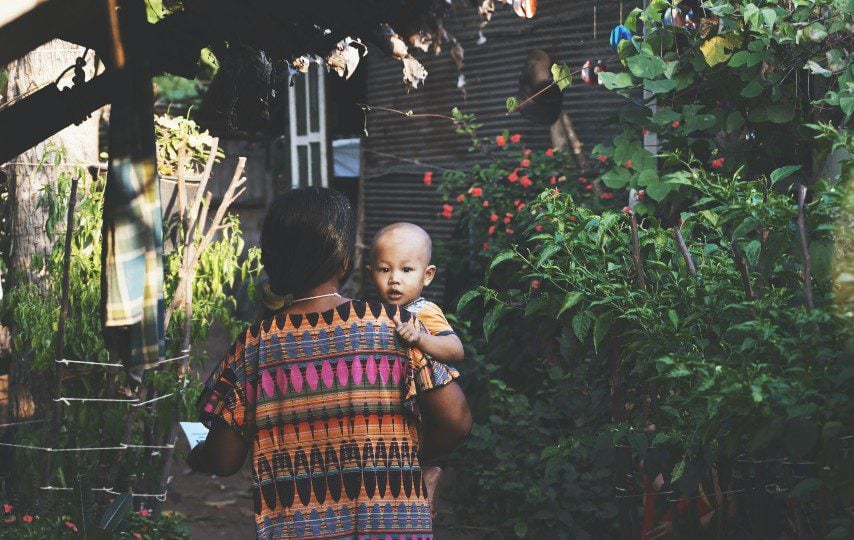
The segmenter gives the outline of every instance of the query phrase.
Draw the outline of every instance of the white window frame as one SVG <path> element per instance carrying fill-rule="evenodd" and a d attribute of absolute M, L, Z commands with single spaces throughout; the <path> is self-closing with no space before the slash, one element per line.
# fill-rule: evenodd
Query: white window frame
<path fill-rule="evenodd" d="M 306 185 L 314 185 L 312 181 L 313 173 L 312 166 L 311 143 L 319 143 L 320 153 L 320 186 L 328 187 L 327 141 L 326 132 L 325 70 L 315 62 L 311 62 L 309 71 L 301 76 L 295 76 L 294 85 L 289 87 L 289 124 L 291 167 L 291 187 L 300 187 L 299 158 L 298 147 L 306 146 L 308 156 Z M 297 118 L 296 91 L 297 85 L 303 85 L 306 97 L 305 102 L 306 132 L 303 136 L 297 134 Z M 309 77 L 317 77 L 318 105 L 318 131 L 311 131 L 311 102 Z"/>

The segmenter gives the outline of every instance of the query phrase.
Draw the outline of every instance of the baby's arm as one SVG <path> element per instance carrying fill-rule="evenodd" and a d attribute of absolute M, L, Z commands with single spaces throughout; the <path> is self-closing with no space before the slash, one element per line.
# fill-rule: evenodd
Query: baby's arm
<path fill-rule="evenodd" d="M 418 328 L 411 322 L 402 323 L 396 314 L 394 320 L 397 332 L 404 341 L 415 347 L 435 360 L 443 362 L 461 362 L 464 358 L 463 346 L 456 334 L 449 334 L 440 336 L 431 334 Z"/>

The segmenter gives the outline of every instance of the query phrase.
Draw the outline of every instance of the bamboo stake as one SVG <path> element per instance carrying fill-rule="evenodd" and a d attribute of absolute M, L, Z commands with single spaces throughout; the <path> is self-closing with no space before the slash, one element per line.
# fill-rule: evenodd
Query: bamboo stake
<path fill-rule="evenodd" d="M 697 274 L 696 267 L 684 240 L 678 227 L 673 229 L 673 234 L 687 267 L 687 269 L 692 278 L 697 279 Z"/>
<path fill-rule="evenodd" d="M 632 257 L 637 283 L 640 289 L 646 290 L 646 286 L 644 273 L 640 258 L 640 254 L 638 230 L 638 225 L 636 215 L 632 212 L 630 215 L 632 246 Z"/>
<path fill-rule="evenodd" d="M 814 309 L 814 305 L 812 293 L 811 270 L 811 261 L 808 246 L 804 211 L 804 207 L 807 190 L 804 185 L 798 183 L 798 211 L 797 220 L 799 232 L 799 238 L 803 259 L 803 285 L 808 311 L 812 312 Z"/>
<path fill-rule="evenodd" d="M 61 288 L 60 311 L 57 332 L 55 339 L 55 357 L 58 361 L 64 357 L 64 336 L 68 314 L 71 253 L 76 202 L 79 179 L 76 175 L 72 177 L 67 212 Z M 49 427 L 44 436 L 46 442 L 43 446 L 50 448 L 54 447 L 59 433 L 59 427 L 61 416 L 62 402 L 56 402 L 50 418 Z M 55 399 L 61 397 L 63 375 L 64 371 L 63 364 L 55 363 L 54 394 Z M 52 465 L 51 453 L 48 453 L 45 459 L 43 474 L 43 485 L 49 485 Z"/>
<path fill-rule="evenodd" d="M 745 295 L 748 300 L 753 300 L 756 298 L 753 290 L 746 258 L 737 241 L 733 240 L 732 243 L 732 248 L 736 263 L 740 273 L 743 287 L 745 292 Z"/>

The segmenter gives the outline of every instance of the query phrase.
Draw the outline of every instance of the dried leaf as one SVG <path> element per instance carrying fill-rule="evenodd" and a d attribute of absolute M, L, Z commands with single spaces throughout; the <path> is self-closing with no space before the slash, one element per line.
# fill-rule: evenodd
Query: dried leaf
<path fill-rule="evenodd" d="M 478 8 L 479 13 L 486 21 L 490 21 L 495 10 L 494 4 L 493 0 L 482 0 Z"/>
<path fill-rule="evenodd" d="M 409 55 L 408 48 L 403 40 L 400 35 L 395 33 L 390 36 L 389 39 L 391 46 L 392 51 L 392 55 L 399 60 L 403 60 Z"/>
<path fill-rule="evenodd" d="M 517 16 L 524 18 L 531 18 L 535 16 L 537 5 L 537 0 L 513 0 L 513 9 Z"/>
<path fill-rule="evenodd" d="M 334 71 L 342 78 L 349 79 L 355 71 L 360 61 L 360 57 L 367 54 L 367 49 L 360 40 L 347 37 L 336 45 L 336 49 L 331 52 L 325 59 L 327 66 Z M 362 53 L 361 55 L 358 47 L 362 47 Z"/>
<path fill-rule="evenodd" d="M 458 69 L 462 69 L 464 66 L 464 49 L 459 41 L 454 43 L 454 44 L 451 50 L 450 55 L 454 61 Z"/>
<path fill-rule="evenodd" d="M 410 36 L 409 40 L 412 47 L 419 49 L 424 52 L 428 52 L 434 40 L 432 35 L 423 31 L 419 31 L 419 32 Z"/>
<path fill-rule="evenodd" d="M 407 90 L 412 89 L 416 89 L 423 84 L 427 76 L 427 71 L 421 63 L 411 56 L 408 56 L 402 59 L 404 67 L 403 68 L 403 80 Z"/>
<path fill-rule="evenodd" d="M 307 55 L 304 55 L 297 58 L 293 59 L 292 64 L 294 68 L 298 71 L 302 73 L 308 73 L 311 62 L 311 58 Z"/>

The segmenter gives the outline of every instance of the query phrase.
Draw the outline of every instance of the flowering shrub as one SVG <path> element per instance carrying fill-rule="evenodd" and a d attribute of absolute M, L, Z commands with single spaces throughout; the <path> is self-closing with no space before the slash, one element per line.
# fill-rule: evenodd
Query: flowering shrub
<path fill-rule="evenodd" d="M 656 101 L 628 101 L 618 116 L 624 133 L 593 150 L 599 181 L 614 196 L 599 198 L 597 181 L 546 183 L 552 163 L 530 176 L 523 161 L 553 158 L 502 133 L 493 146 L 471 138 L 493 163 L 443 175 L 442 191 L 463 236 L 441 252 L 461 286 L 457 317 L 467 347 L 466 390 L 476 414 L 476 425 L 465 451 L 451 458 L 462 476 L 452 496 L 460 516 L 486 516 L 477 525 L 498 534 L 538 538 L 639 537 L 641 515 L 658 524 L 669 511 L 673 537 L 852 537 L 850 444 L 854 413 L 851 396 L 853 290 L 845 264 L 851 264 L 854 201 L 850 193 L 852 139 L 847 128 L 853 107 L 850 47 L 851 2 L 704 2 L 697 29 L 663 24 L 671 3 L 655 0 L 632 12 L 625 25 L 646 34 L 618 44 L 624 71 L 598 74 L 607 88 L 636 98 L 642 89 Z M 710 506 L 703 524 L 693 509 L 701 498 Z M 455 114 L 459 132 L 473 133 L 466 116 Z M 656 477 L 663 481 L 656 494 L 646 493 Z M 533 181 L 530 193 L 520 183 L 525 175 Z"/>

